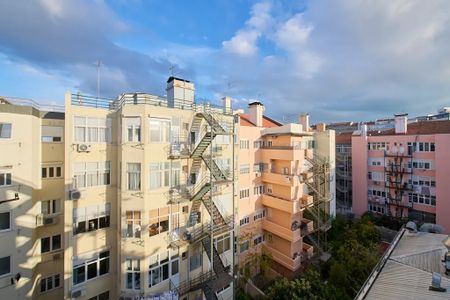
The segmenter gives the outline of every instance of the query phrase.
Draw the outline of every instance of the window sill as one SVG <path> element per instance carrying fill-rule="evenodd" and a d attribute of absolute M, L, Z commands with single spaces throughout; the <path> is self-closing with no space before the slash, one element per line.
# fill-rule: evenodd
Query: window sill
<path fill-rule="evenodd" d="M 11 227 L 7 229 L 0 230 L 0 234 L 9 233 L 7 232 L 12 232 L 13 231 Z"/>

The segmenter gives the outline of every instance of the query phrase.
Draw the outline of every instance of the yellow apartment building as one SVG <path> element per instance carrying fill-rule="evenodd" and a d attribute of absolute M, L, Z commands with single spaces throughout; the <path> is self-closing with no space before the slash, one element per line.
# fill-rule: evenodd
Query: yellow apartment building
<path fill-rule="evenodd" d="M 63 237 L 64 173 L 64 115 L 62 107 L 52 107 L 50 112 L 31 101 L 15 101 L 18 105 L 14 105 L 2 98 L 0 104 L 0 293 L 1 299 L 63 299 L 64 274 L 63 259 L 64 241 Z"/>
<path fill-rule="evenodd" d="M 239 135 L 239 196 L 238 205 L 239 225 L 236 231 L 239 238 L 239 263 L 241 267 L 248 263 L 261 253 L 269 254 L 272 262 L 271 266 L 273 270 L 284 276 L 290 276 L 302 271 L 302 264 L 312 258 L 313 254 L 321 250 L 320 237 L 330 226 L 331 217 L 335 216 L 334 139 L 334 131 L 325 129 L 325 125 L 321 124 L 313 131 L 309 126 L 309 115 L 301 115 L 298 123 L 282 124 L 264 115 L 264 105 L 259 102 L 249 103 L 248 114 L 238 113 L 239 119 L 238 131 Z M 260 272 L 257 265 L 252 265 L 254 274 Z"/>

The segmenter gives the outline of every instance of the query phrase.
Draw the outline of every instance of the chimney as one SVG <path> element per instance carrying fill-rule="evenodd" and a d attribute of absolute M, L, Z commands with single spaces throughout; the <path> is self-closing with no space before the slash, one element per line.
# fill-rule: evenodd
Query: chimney
<path fill-rule="evenodd" d="M 195 91 L 194 84 L 187 80 L 172 76 L 167 80 L 167 84 L 166 91 L 167 95 L 168 107 L 177 108 L 192 107 L 194 100 L 194 93 Z"/>
<path fill-rule="evenodd" d="M 395 116 L 395 133 L 398 134 L 406 134 L 407 132 L 408 114 L 398 114 L 393 116 Z"/>
<path fill-rule="evenodd" d="M 222 98 L 223 104 L 223 108 L 225 113 L 231 113 L 231 98 L 228 96 L 226 96 Z"/>
<path fill-rule="evenodd" d="M 305 113 L 299 116 L 299 122 L 302 126 L 303 127 L 303 131 L 310 131 L 309 122 L 309 114 Z"/>
<path fill-rule="evenodd" d="M 361 136 L 365 136 L 363 137 L 367 136 L 367 130 L 368 132 L 367 125 L 365 124 L 361 124 L 360 127 Z"/>
<path fill-rule="evenodd" d="M 252 123 L 259 127 L 261 127 L 263 126 L 263 122 L 264 106 L 261 102 L 253 102 L 249 104 L 249 118 Z"/>
<path fill-rule="evenodd" d="M 324 132 L 326 129 L 326 124 L 324 123 L 320 123 L 316 124 L 316 131 L 319 132 Z"/>

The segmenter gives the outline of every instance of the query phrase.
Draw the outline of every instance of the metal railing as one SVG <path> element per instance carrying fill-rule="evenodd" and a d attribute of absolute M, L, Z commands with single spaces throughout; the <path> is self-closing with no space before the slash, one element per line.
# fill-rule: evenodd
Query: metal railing
<path fill-rule="evenodd" d="M 66 111 L 64 105 L 52 104 L 41 104 L 31 99 L 12 97 L 0 96 L 0 99 L 4 99 L 5 100 L 13 105 L 22 106 L 29 106 L 41 111 L 52 112 L 62 112 Z"/>

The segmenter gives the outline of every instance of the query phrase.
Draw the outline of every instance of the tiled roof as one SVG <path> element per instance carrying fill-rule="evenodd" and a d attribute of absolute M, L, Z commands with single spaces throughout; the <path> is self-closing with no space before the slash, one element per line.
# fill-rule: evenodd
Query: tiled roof
<path fill-rule="evenodd" d="M 440 121 L 425 121 L 410 123 L 407 126 L 407 131 L 406 135 L 431 134 L 450 134 L 450 120 L 442 120 Z M 376 136 L 395 135 L 395 129 L 389 129 L 381 132 L 373 131 L 369 132 L 369 135 Z M 398 135 L 403 135 L 402 133 Z"/>
<path fill-rule="evenodd" d="M 338 144 L 351 144 L 352 134 L 352 132 L 347 132 L 343 133 L 336 133 L 335 138 L 335 143 Z"/>
<path fill-rule="evenodd" d="M 276 127 L 282 126 L 283 125 L 279 122 L 268 117 L 264 115 L 263 118 L 263 127 L 267 128 Z M 249 126 L 256 127 L 256 125 L 250 121 L 249 116 L 248 114 L 239 114 L 240 118 L 240 125 L 243 126 Z"/>

